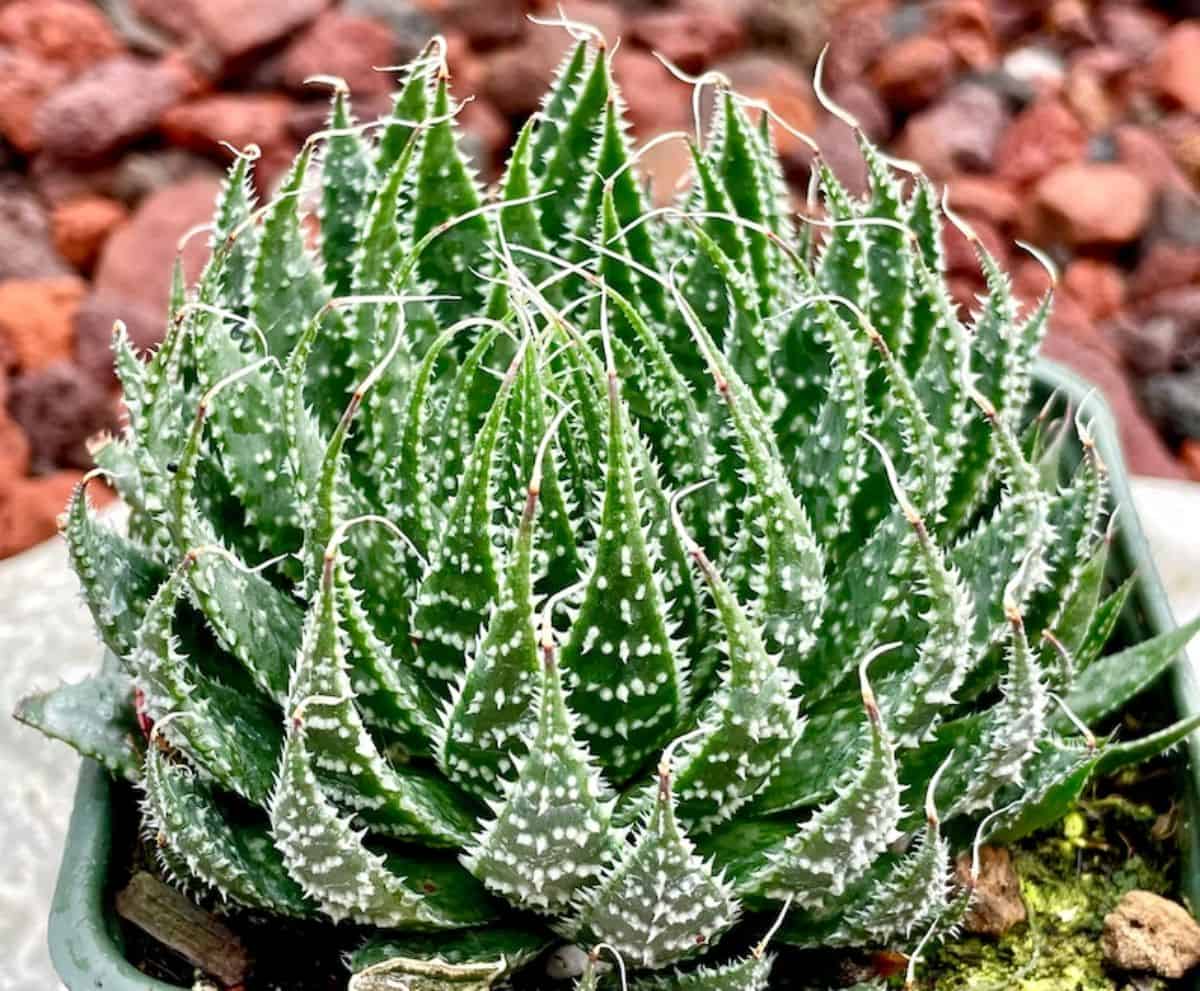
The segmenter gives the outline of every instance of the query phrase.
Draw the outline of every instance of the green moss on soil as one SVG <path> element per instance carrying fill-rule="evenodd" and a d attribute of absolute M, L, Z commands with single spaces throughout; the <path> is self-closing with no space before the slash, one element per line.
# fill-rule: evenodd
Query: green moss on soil
<path fill-rule="evenodd" d="M 1011 850 L 1029 916 L 1028 921 L 996 940 L 966 934 L 934 952 L 920 977 L 920 986 L 935 991 L 1116 991 L 1129 985 L 1105 968 L 1100 942 L 1104 917 L 1128 891 L 1141 888 L 1166 894 L 1175 891 L 1178 868 L 1176 845 L 1165 833 L 1154 809 L 1114 796 L 1083 804 L 1052 829 L 1036 834 Z M 1142 984 L 1146 990 L 1167 984 Z"/>

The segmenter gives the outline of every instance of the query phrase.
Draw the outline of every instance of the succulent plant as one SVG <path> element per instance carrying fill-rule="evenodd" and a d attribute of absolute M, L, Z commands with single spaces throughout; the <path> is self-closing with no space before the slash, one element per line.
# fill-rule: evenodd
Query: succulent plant
<path fill-rule="evenodd" d="M 388 972 L 482 988 L 559 937 L 598 947 L 649 988 L 767 987 L 771 959 L 762 934 L 793 945 L 914 945 L 950 932 L 970 894 L 951 885 L 950 853 L 978 836 L 1017 836 L 1062 814 L 1092 774 L 1152 755 L 1184 737 L 1194 722 L 1121 744 L 1090 733 L 1169 666 L 1190 629 L 1104 655 L 1131 585 L 1109 586 L 1105 471 L 1083 417 L 1029 413 L 1033 364 L 1050 300 L 1021 316 L 1006 277 L 977 242 L 988 291 L 968 317 L 947 296 L 939 237 L 945 214 L 930 185 L 859 137 L 871 180 L 866 197 L 851 196 L 818 154 L 807 215 L 796 221 L 771 141 L 769 112 L 712 78 L 696 83 L 713 97 L 709 123 L 690 140 L 691 179 L 670 208 L 650 210 L 604 45 L 584 36 L 565 60 L 541 111 L 519 134 L 499 188 L 486 196 L 460 146 L 439 45 L 408 66 L 391 116 L 363 127 L 336 87 L 328 129 L 308 142 L 268 203 L 251 195 L 252 151 L 237 157 L 215 210 L 211 260 L 195 288 L 177 279 L 164 343 L 144 364 L 118 328 L 114 350 L 129 413 L 128 429 L 96 446 L 94 458 L 133 510 L 127 536 L 95 519 L 81 485 L 63 519 L 70 556 L 103 641 L 121 663 L 93 680 L 26 701 L 20 715 L 140 784 L 145 827 L 168 875 L 235 908 L 361 923 L 375 933 L 355 960 L 359 988 Z M 1082 458 L 1063 440 L 1077 429 Z"/>

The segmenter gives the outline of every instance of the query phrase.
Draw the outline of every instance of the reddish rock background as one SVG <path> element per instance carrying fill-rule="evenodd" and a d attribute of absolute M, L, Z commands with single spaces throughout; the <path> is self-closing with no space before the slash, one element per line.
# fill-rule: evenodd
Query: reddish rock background
<path fill-rule="evenodd" d="M 950 187 L 950 201 L 1012 272 L 1020 296 L 1030 301 L 1047 288 L 1049 276 L 1014 240 L 1040 245 L 1063 273 L 1046 354 L 1073 365 L 1103 388 L 1120 420 L 1128 460 L 1136 473 L 1200 477 L 1200 2 L 1113 0 L 567 0 L 566 12 L 623 41 L 614 62 L 638 141 L 691 125 L 691 89 L 668 76 L 651 52 L 661 52 L 690 73 L 719 68 L 747 95 L 764 98 L 795 127 L 811 133 L 846 183 L 861 189 L 865 175 L 850 130 L 818 106 L 810 82 L 815 57 L 828 39 L 827 90 L 870 134 Z M 494 177 L 517 126 L 535 109 L 569 38 L 529 24 L 526 14 L 554 12 L 545 0 L 0 0 L 0 558 L 49 536 L 69 489 L 88 465 L 87 438 L 120 422 L 108 346 L 113 319 L 123 318 L 139 346 L 151 347 L 160 335 L 170 267 L 181 234 L 209 217 L 228 143 L 263 147 L 259 178 L 266 194 L 305 136 L 324 123 L 325 95 L 303 81 L 316 73 L 348 79 L 361 117 L 385 112 L 393 78 L 372 68 L 403 62 L 435 31 L 444 33 L 458 93 L 477 95 L 460 117 L 483 175 Z M 950 230 L 946 238 L 954 295 L 971 307 L 982 281 L 966 239 Z M 656 146 L 643 160 L 659 198 L 669 198 L 688 163 L 681 143 Z M 790 179 L 803 191 L 811 154 L 804 142 L 778 127 L 774 131 Z M 192 276 L 205 260 L 201 237 L 184 252 Z"/>

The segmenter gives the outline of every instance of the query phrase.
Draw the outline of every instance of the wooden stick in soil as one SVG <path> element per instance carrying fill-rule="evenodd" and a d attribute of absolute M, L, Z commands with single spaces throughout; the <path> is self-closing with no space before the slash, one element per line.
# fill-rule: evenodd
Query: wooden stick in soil
<path fill-rule="evenodd" d="M 237 936 L 216 917 L 196 906 L 183 894 L 146 872 L 140 871 L 133 876 L 127 886 L 116 895 L 115 905 L 117 913 L 199 969 L 211 975 L 229 988 L 242 983 L 249 968 L 249 955 Z"/>

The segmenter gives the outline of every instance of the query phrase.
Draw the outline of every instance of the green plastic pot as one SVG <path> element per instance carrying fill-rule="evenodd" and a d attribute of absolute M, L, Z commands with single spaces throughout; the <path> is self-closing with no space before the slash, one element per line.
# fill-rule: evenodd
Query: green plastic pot
<path fill-rule="evenodd" d="M 119 927 L 111 903 L 112 892 L 108 882 L 112 845 L 112 789 L 107 774 L 92 760 L 84 760 L 49 921 L 49 945 L 53 964 L 69 991 L 180 991 L 176 986 L 146 977 L 124 958 Z M 1127 629 L 1132 638 L 1144 638 L 1174 629 L 1175 622 L 1136 515 L 1112 415 L 1089 384 L 1057 365 L 1042 361 L 1036 373 L 1037 390 L 1043 400 L 1056 390 L 1076 408 L 1086 405 L 1101 456 L 1109 468 L 1113 503 L 1122 507 L 1115 567 L 1120 576 L 1136 573 L 1141 577 L 1131 598 Z M 1189 739 L 1182 773 L 1183 825 L 1180 831 L 1184 863 L 1183 892 L 1193 906 L 1200 905 L 1200 741 L 1199 732 Z M 1170 689 L 1178 718 L 1200 712 L 1200 679 L 1182 656 L 1174 665 Z"/>

